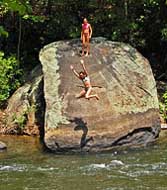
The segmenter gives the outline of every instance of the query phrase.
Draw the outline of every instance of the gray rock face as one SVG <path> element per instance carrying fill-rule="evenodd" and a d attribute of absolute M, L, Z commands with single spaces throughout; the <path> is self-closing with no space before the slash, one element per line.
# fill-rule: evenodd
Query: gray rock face
<path fill-rule="evenodd" d="M 80 63 L 81 58 L 79 54 L 81 45 L 79 40 L 65 41 L 61 41 L 50 44 L 44 47 L 40 53 L 40 57 L 44 78 L 44 98 L 46 103 L 45 118 L 45 136 L 44 140 L 47 147 L 54 151 L 72 151 L 76 152 L 81 150 L 84 151 L 98 151 L 109 150 L 114 146 L 126 145 L 130 146 L 133 145 L 146 144 L 153 141 L 158 135 L 160 131 L 159 108 L 155 81 L 149 63 L 142 55 L 129 45 L 122 43 L 108 41 L 102 38 L 97 38 L 92 40 L 91 49 L 91 54 L 87 57 L 82 58 L 85 62 L 86 66 L 91 78 L 92 85 L 101 87 L 94 87 L 93 91 L 99 95 L 100 100 L 93 99 L 87 100 L 84 98 L 76 99 L 75 95 L 79 93 L 82 88 L 82 83 L 73 74 L 70 69 L 70 64 L 74 65 L 77 71 L 82 70 Z"/>
<path fill-rule="evenodd" d="M 1 129 L 1 133 L 10 134 L 28 134 L 33 135 L 39 134 L 39 131 L 37 125 L 39 125 L 43 126 L 43 122 L 45 103 L 43 97 L 43 77 L 42 73 L 41 66 L 39 65 L 31 72 L 28 79 L 26 83 L 15 92 L 9 100 L 7 109 L 6 110 L 6 125 L 5 127 Z"/>
<path fill-rule="evenodd" d="M 7 148 L 6 144 L 0 141 L 0 151 L 7 149 Z"/>

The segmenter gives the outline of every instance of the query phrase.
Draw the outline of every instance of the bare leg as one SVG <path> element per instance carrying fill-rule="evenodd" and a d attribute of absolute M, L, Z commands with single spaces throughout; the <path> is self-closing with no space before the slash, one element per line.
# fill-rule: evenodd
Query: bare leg
<path fill-rule="evenodd" d="M 83 34 L 82 39 L 82 52 L 81 56 L 84 56 L 85 43 L 85 36 Z"/>
<path fill-rule="evenodd" d="M 90 52 L 90 45 L 89 40 L 89 36 L 87 36 L 86 39 L 86 56 L 88 56 Z"/>
<path fill-rule="evenodd" d="M 88 54 L 90 54 L 90 39 L 89 37 L 88 48 Z"/>
<path fill-rule="evenodd" d="M 91 91 L 92 91 L 92 87 L 90 87 L 86 93 L 85 96 L 86 99 L 93 98 L 97 98 L 95 99 L 99 100 L 99 98 L 97 94 L 90 95 Z"/>
<path fill-rule="evenodd" d="M 76 98 L 80 98 L 85 96 L 86 92 L 87 91 L 83 90 L 79 93 L 80 94 L 75 96 Z"/>

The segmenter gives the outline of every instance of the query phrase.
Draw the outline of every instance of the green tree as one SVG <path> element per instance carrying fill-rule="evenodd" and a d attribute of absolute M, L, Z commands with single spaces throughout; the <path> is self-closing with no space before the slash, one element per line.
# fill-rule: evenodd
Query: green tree
<path fill-rule="evenodd" d="M 43 22 L 43 17 L 35 15 L 33 15 L 32 7 L 31 6 L 29 1 L 27 0 L 1 0 L 0 3 L 1 8 L 0 9 L 0 14 L 1 18 L 4 22 L 2 22 L 4 25 L 5 26 L 1 25 L 0 28 L 0 36 L 8 37 L 9 35 L 13 35 L 11 31 L 11 34 L 6 28 L 11 28 L 15 26 L 11 26 L 7 25 L 10 23 L 5 24 L 5 17 L 11 17 L 14 21 L 16 18 L 17 26 L 17 35 L 18 33 L 17 40 L 17 48 L 15 52 L 16 52 L 17 58 L 19 61 L 20 57 L 20 53 L 22 37 L 22 32 L 23 28 L 22 23 L 23 21 L 21 20 L 30 20 L 36 23 L 37 22 Z M 9 23 L 9 20 L 8 21 Z"/>
<path fill-rule="evenodd" d="M 19 87 L 21 83 L 20 79 L 22 74 L 22 72 L 21 70 L 18 62 L 14 56 L 11 56 L 7 58 L 4 57 L 4 53 L 2 52 L 0 52 L 0 106 L 2 106 L 14 91 Z"/>

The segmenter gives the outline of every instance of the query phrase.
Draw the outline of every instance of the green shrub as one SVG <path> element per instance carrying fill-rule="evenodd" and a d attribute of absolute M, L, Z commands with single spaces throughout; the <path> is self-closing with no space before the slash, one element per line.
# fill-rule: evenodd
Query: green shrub
<path fill-rule="evenodd" d="M 13 119 L 14 122 L 18 127 L 20 131 L 24 129 L 25 126 L 27 121 L 27 117 L 26 113 L 21 114 L 23 115 L 17 116 L 15 115 L 17 114 L 14 114 Z"/>
<path fill-rule="evenodd" d="M 36 110 L 36 106 L 34 105 L 30 105 L 32 106 L 29 106 L 19 115 L 15 113 L 13 115 L 13 123 L 14 123 L 16 124 L 18 128 L 17 128 L 20 133 L 22 133 L 26 125 L 28 120 L 28 116 L 30 113 L 34 113 Z"/>
<path fill-rule="evenodd" d="M 0 52 L 0 107 L 1 107 L 15 90 L 20 86 L 21 82 L 21 78 L 22 72 L 20 68 L 19 63 L 14 56 L 11 56 L 7 58 L 4 57 L 4 53 L 2 52 Z"/>
<path fill-rule="evenodd" d="M 160 113 L 162 117 L 165 121 L 166 123 L 167 121 L 167 89 L 166 91 L 163 95 L 162 97 L 162 101 L 161 101 L 159 106 L 160 110 Z"/>

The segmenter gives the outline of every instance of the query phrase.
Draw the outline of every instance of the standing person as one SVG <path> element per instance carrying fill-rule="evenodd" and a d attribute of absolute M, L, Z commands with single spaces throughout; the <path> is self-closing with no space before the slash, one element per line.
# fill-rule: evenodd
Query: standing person
<path fill-rule="evenodd" d="M 75 97 L 78 98 L 85 97 L 86 99 L 95 98 L 98 100 L 99 100 L 99 98 L 97 94 L 92 94 L 91 96 L 92 87 L 91 85 L 89 76 L 85 66 L 83 60 L 81 60 L 81 66 L 82 64 L 83 71 L 81 71 L 78 73 L 74 68 L 72 65 L 70 67 L 73 72 L 77 78 L 78 78 L 82 81 L 84 85 L 84 89 L 80 92 L 78 96 Z"/>
<path fill-rule="evenodd" d="M 82 54 L 81 54 L 83 57 L 84 53 L 85 47 L 86 49 L 86 55 L 87 57 L 90 52 L 90 39 L 92 35 L 92 28 L 90 24 L 88 22 L 86 18 L 84 18 L 82 26 L 81 36 L 82 46 Z"/>

